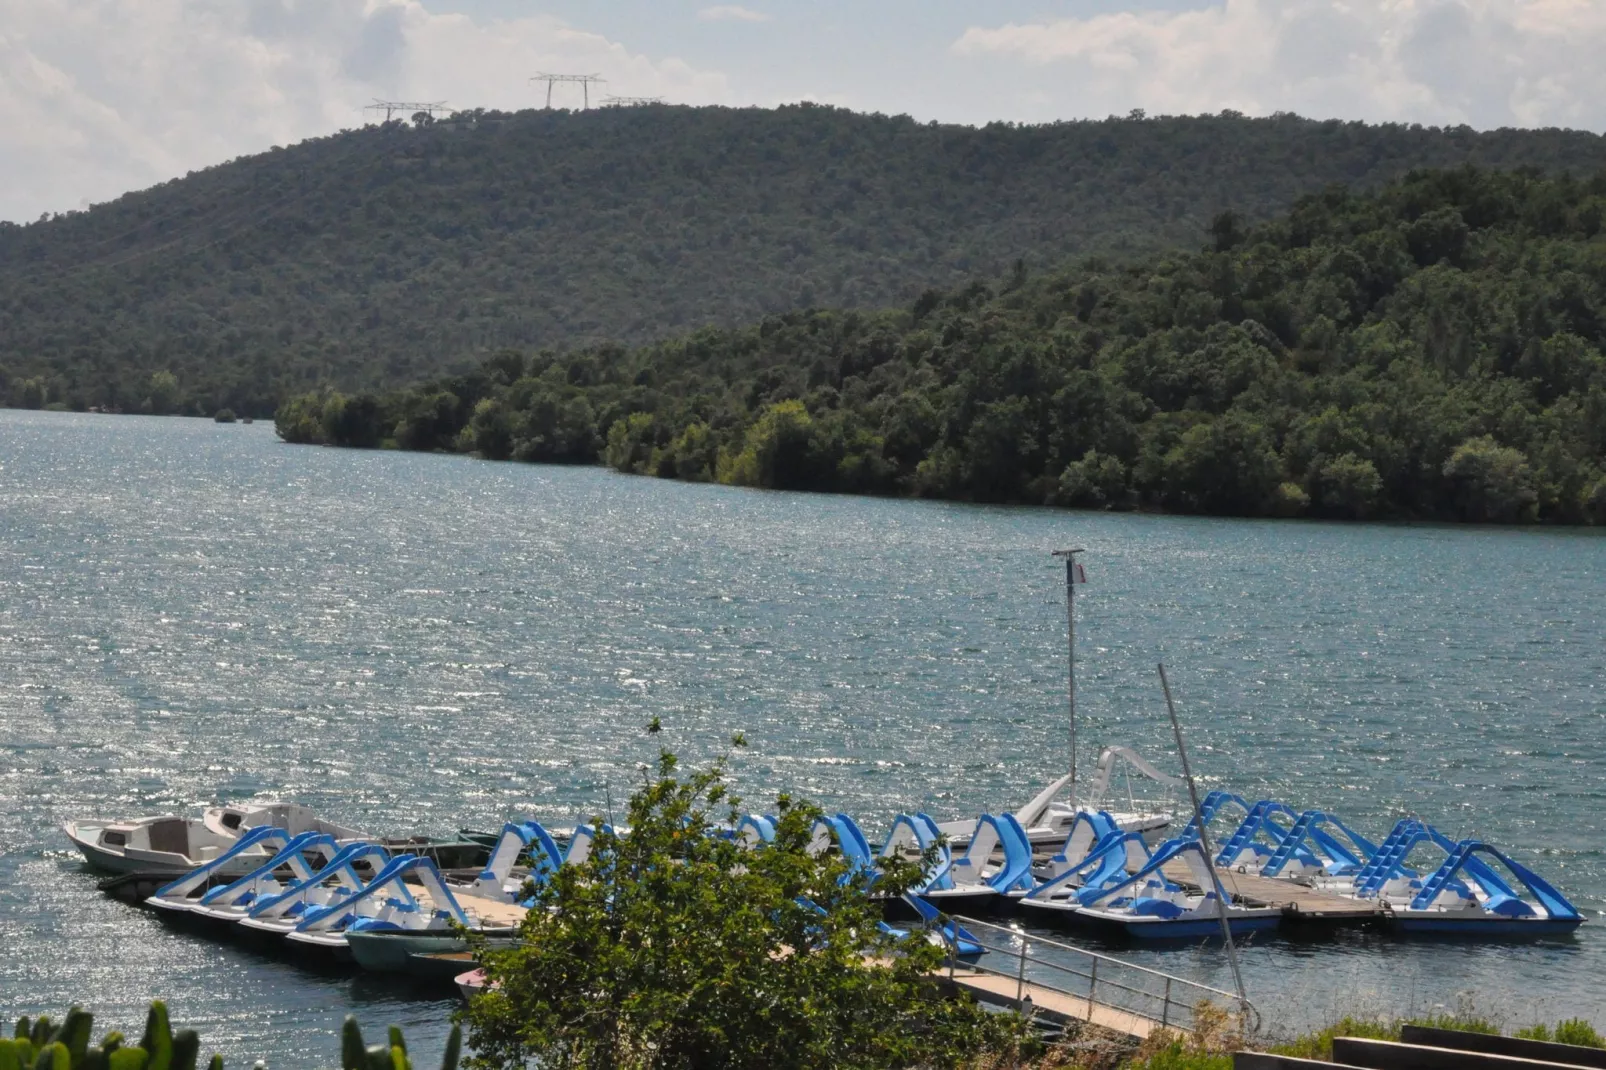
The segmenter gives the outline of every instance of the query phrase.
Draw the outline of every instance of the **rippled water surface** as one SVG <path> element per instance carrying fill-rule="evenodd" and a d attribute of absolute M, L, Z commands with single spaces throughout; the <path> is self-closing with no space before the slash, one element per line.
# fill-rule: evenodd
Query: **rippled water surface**
<path fill-rule="evenodd" d="M 1018 804 L 1065 765 L 1063 586 L 1049 549 L 1085 545 L 1091 582 L 1078 596 L 1079 697 L 1085 740 L 1130 743 L 1175 768 L 1154 663 L 1168 663 L 1201 775 L 1246 795 L 1330 808 L 1374 834 L 1405 812 L 1513 848 L 1597 916 L 1606 904 L 1606 541 L 1594 533 L 1304 524 L 1119 516 L 753 492 L 450 457 L 299 448 L 278 444 L 269 425 L 0 412 L 0 1011 L 10 1016 L 84 1002 L 106 1026 L 135 1027 L 146 999 L 157 994 L 236 1065 L 307 1066 L 333 1057 L 340 1018 L 353 1009 L 373 1028 L 399 1021 L 426 1049 L 442 1037 L 451 1002 L 377 979 L 313 973 L 291 962 L 170 932 L 142 912 L 102 898 L 58 828 L 69 817 L 138 815 L 269 793 L 306 801 L 348 825 L 442 833 L 523 813 L 560 823 L 619 804 L 650 747 L 641 726 L 659 715 L 676 750 L 707 757 L 737 728 L 753 743 L 737 765 L 748 798 L 799 791 L 881 827 L 898 808 L 953 816 Z M 1250 994 L 1275 1021 L 1305 1022 L 1338 1010 L 1454 1005 L 1464 992 L 1508 1020 L 1580 1014 L 1605 1020 L 1606 921 L 1595 919 L 1566 944 L 1474 948 L 1351 937 L 1309 944 L 1272 940 L 1243 953 Z M 1200 948 L 1133 956 L 1217 984 L 1227 981 L 1220 949 Z"/>

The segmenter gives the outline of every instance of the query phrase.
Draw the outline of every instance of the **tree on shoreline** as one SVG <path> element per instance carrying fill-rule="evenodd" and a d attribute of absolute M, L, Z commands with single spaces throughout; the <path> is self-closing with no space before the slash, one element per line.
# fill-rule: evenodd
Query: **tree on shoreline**
<path fill-rule="evenodd" d="M 1414 174 L 1372 196 L 1336 189 L 1300 201 L 1285 218 L 1254 228 L 1224 217 L 1198 252 L 1165 254 L 1126 267 L 1091 258 L 1055 274 L 1013 275 L 995 291 L 979 285 L 926 294 L 907 307 L 875 312 L 805 310 L 768 317 L 746 329 L 708 329 L 633 351 L 614 346 L 563 354 L 499 354 L 477 370 L 367 400 L 361 440 L 338 429 L 348 399 L 330 392 L 289 399 L 277 418 L 286 440 L 460 450 L 488 457 L 603 464 L 632 474 L 785 489 L 1246 516 L 1305 516 L 1329 519 L 1415 518 L 1493 522 L 1606 523 L 1606 171 L 1586 181 L 1465 169 Z"/>
<path fill-rule="evenodd" d="M 728 793 L 724 761 L 682 775 L 673 755 L 665 750 L 628 804 L 628 837 L 601 826 L 590 856 L 579 865 L 565 866 L 538 888 L 514 950 L 481 950 L 490 986 L 461 1012 L 476 1067 L 659 1068 L 876 1068 L 957 1066 L 984 1051 L 1015 1052 L 1022 1041 L 1014 1018 L 984 1011 L 969 999 L 944 999 L 934 980 L 944 953 L 919 934 L 900 934 L 881 925 L 882 904 L 869 890 L 896 895 L 918 878 L 919 865 L 892 860 L 875 872 L 856 871 L 838 855 L 809 851 L 817 808 L 784 796 L 777 801 L 774 842 L 750 847 L 733 837 L 741 803 Z"/>

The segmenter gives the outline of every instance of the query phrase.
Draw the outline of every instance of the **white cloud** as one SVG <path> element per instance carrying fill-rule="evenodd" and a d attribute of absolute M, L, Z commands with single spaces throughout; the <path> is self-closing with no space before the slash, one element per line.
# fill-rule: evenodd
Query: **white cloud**
<path fill-rule="evenodd" d="M 363 123 L 360 107 L 371 99 L 449 100 L 454 107 L 524 108 L 541 104 L 545 94 L 527 80 L 542 69 L 600 74 L 608 92 L 691 103 L 724 103 L 730 94 L 725 76 L 671 58 L 648 58 L 602 36 L 542 15 L 494 22 L 431 13 L 416 0 L 0 0 L 0 139 L 0 218 L 19 220 L 104 200 L 223 160 Z M 553 104 L 579 107 L 578 87 L 559 86 Z"/>
<path fill-rule="evenodd" d="M 1109 13 L 1087 18 L 969 28 L 952 46 L 960 57 L 1001 57 L 1035 66 L 1054 81 L 1056 102 L 1082 116 L 1121 113 L 1135 107 L 1166 113 L 1199 113 L 1231 108 L 1258 115 L 1287 110 L 1309 115 L 1445 124 L 1606 127 L 1606 4 L 1598 0 L 1218 0 L 1196 10 Z"/>
<path fill-rule="evenodd" d="M 699 9 L 698 18 L 705 21 L 726 21 L 765 22 L 770 20 L 770 15 L 737 5 L 717 5 Z"/>

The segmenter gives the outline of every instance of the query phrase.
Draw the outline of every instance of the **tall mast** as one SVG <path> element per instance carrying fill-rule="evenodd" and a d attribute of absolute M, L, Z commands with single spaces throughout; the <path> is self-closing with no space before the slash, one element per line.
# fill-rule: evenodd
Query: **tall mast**
<path fill-rule="evenodd" d="M 1231 970 L 1239 997 L 1241 1021 L 1247 1018 L 1248 1001 L 1228 917 L 1228 909 L 1231 901 L 1222 883 L 1220 873 L 1216 867 L 1196 784 L 1191 772 L 1183 740 L 1183 736 L 1163 663 L 1157 666 L 1170 720 L 1173 726 L 1184 777 L 1188 786 L 1198 830 L 1200 848 L 1203 853 L 1206 867 L 1210 872 L 1217 900 L 1217 912 Z"/>
<path fill-rule="evenodd" d="M 1075 560 L 1076 555 L 1086 551 L 1082 548 L 1054 551 L 1052 556 L 1064 559 L 1066 570 L 1066 589 L 1068 652 L 1068 691 L 1070 760 L 1069 779 L 1069 796 L 1072 809 L 1076 809 L 1076 776 L 1077 754 L 1076 726 L 1074 614 L 1074 594 L 1076 585 L 1085 581 L 1085 575 Z"/>

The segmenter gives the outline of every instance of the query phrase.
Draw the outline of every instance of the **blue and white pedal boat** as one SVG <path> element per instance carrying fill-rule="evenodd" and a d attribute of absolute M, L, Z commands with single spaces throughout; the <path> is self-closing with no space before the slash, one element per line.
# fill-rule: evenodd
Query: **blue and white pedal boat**
<path fill-rule="evenodd" d="M 1565 896 L 1534 872 L 1485 842 L 1469 839 L 1455 843 L 1441 866 L 1424 879 L 1386 882 L 1381 893 L 1390 929 L 1403 934 L 1466 937 L 1539 938 L 1568 936 L 1582 924 L 1585 918 Z M 1504 878 L 1496 865 L 1503 867 L 1512 879 Z"/>
<path fill-rule="evenodd" d="M 521 897 L 526 880 L 541 885 L 571 859 L 577 863 L 589 854 L 596 830 L 581 824 L 570 838 L 567 852 L 560 852 L 554 837 L 536 821 L 505 823 L 485 868 L 468 886 L 452 886 L 424 867 L 411 867 L 399 875 L 404 879 L 409 875 L 426 890 L 436 912 L 426 915 L 413 898 L 411 908 L 402 906 L 410 901 L 396 895 L 397 904 L 389 914 L 371 913 L 343 927 L 346 944 L 357 964 L 370 971 L 439 975 L 439 963 L 419 960 L 469 950 L 465 936 L 449 923 L 456 922 L 484 937 L 492 947 L 510 944 L 517 934 L 518 922 L 530 903 Z M 526 875 L 517 874 L 515 862 L 526 855 L 531 860 Z M 397 890 L 411 893 L 404 885 Z"/>
<path fill-rule="evenodd" d="M 293 838 L 282 828 L 264 825 L 245 830 L 219 855 L 158 888 L 144 903 L 165 918 L 192 918 L 193 910 L 213 882 L 240 871 L 245 860 L 257 861 L 269 856 L 276 856 Z"/>
<path fill-rule="evenodd" d="M 308 832 L 294 837 L 279 851 L 255 870 L 224 886 L 211 889 L 194 902 L 189 911 L 196 919 L 231 926 L 247 917 L 252 907 L 262 899 L 279 894 L 292 885 L 309 879 L 340 852 L 341 848 L 335 839 L 327 834 Z"/>
<path fill-rule="evenodd" d="M 1222 913 L 1234 938 L 1276 928 L 1282 921 L 1281 907 L 1250 907 L 1237 904 L 1223 904 L 1217 894 L 1210 863 L 1198 839 L 1168 840 L 1134 875 L 1101 887 L 1088 887 L 1078 894 L 1073 912 L 1076 920 L 1115 930 L 1137 940 L 1212 940 L 1222 936 Z M 1186 862 L 1199 891 L 1186 889 L 1166 878 L 1164 867 L 1177 859 Z"/>
<path fill-rule="evenodd" d="M 1062 850 L 1039 869 L 1040 882 L 1017 901 L 1021 909 L 1046 921 L 1074 922 L 1084 906 L 1082 897 L 1127 881 L 1131 873 L 1146 864 L 1153 855 L 1141 834 L 1121 831 L 1111 823 L 1098 821 L 1096 816 L 1082 815 Z M 1087 835 L 1091 831 L 1099 832 L 1098 839 L 1089 846 Z"/>
<path fill-rule="evenodd" d="M 339 957 L 355 957 L 348 936 L 361 933 L 422 935 L 456 944 L 461 942 L 461 929 L 477 927 L 477 921 L 465 912 L 431 859 L 404 854 L 393 859 L 369 884 L 323 907 L 305 912 L 286 939 L 292 945 L 324 951 Z M 415 885 L 428 902 L 422 902 L 411 886 Z"/>
<path fill-rule="evenodd" d="M 1031 875 L 1032 849 L 1026 831 L 1011 814 L 983 814 L 975 823 L 963 855 L 955 856 L 950 847 L 942 846 L 937 866 L 914 892 L 947 913 L 976 914 L 997 911 L 1030 891 L 1034 883 Z M 925 817 L 931 832 L 936 833 L 935 824 Z"/>
<path fill-rule="evenodd" d="M 323 867 L 306 879 L 295 882 L 276 894 L 261 897 L 237 924 L 240 932 L 275 938 L 286 938 L 309 913 L 323 909 L 361 890 L 368 884 L 357 869 L 359 862 L 374 870 L 376 880 L 392 860 L 388 851 L 379 845 L 365 843 L 346 846 Z"/>

